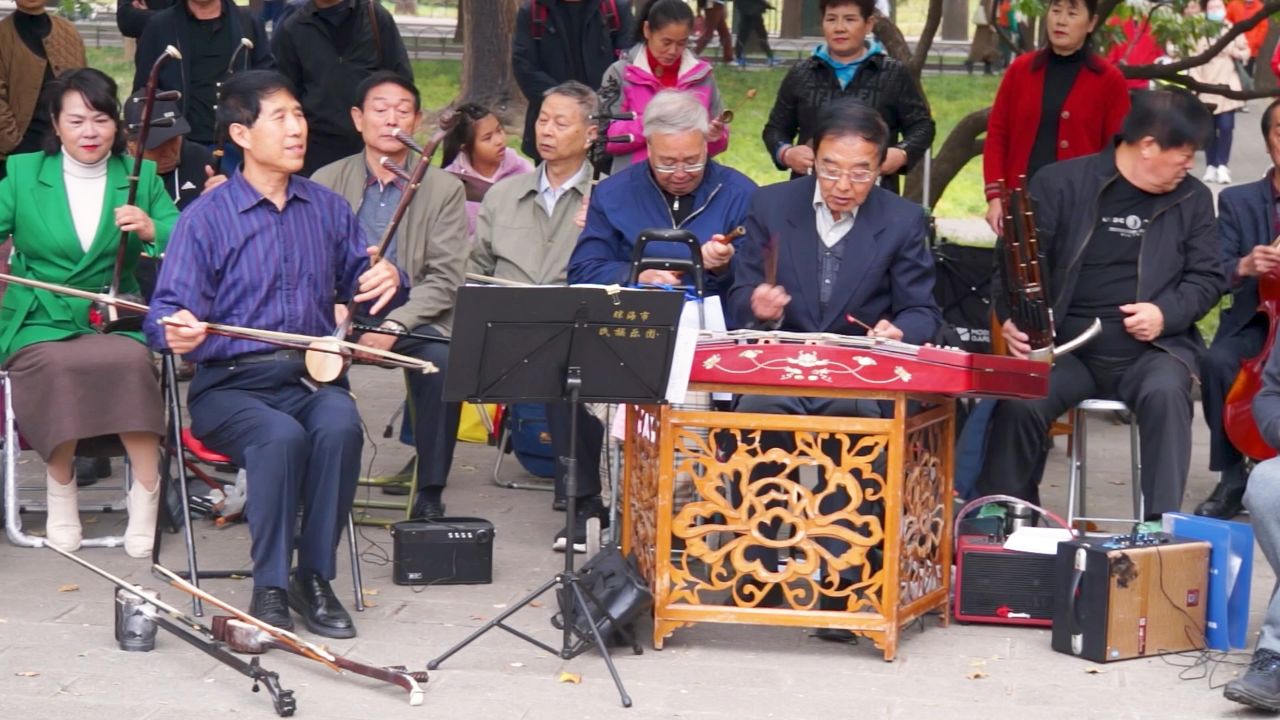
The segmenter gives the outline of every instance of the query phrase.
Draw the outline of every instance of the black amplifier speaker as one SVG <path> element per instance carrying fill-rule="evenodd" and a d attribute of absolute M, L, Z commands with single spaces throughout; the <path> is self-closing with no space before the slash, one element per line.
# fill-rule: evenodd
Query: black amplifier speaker
<path fill-rule="evenodd" d="M 395 523 L 390 527 L 393 543 L 393 582 L 399 585 L 487 584 L 492 582 L 492 568 L 494 528 L 491 522 L 478 518 L 460 517 L 446 518 L 430 520 L 412 520 Z"/>

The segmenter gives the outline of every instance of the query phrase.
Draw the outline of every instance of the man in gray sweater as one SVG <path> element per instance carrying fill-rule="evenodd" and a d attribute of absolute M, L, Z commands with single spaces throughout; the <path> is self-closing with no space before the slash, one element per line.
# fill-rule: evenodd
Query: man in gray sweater
<path fill-rule="evenodd" d="M 436 168 L 429 168 L 385 254 L 411 278 L 410 298 L 403 306 L 371 321 L 391 330 L 441 338 L 450 336 L 457 289 L 463 282 L 468 245 L 464 187 L 456 177 Z M 393 72 L 380 70 L 364 81 L 358 90 L 359 106 L 352 109 L 353 120 L 366 145 L 363 151 L 319 169 L 311 179 L 345 196 L 374 245 L 381 240 L 407 184 L 380 164 L 381 157 L 388 157 L 410 173 L 418 161 L 393 135 L 396 130 L 412 134 L 422 119 L 419 94 L 414 84 Z M 417 458 L 416 483 L 418 492 L 413 517 L 437 518 L 444 515 L 443 492 L 451 466 L 458 429 L 460 404 L 443 402 L 443 388 L 448 360 L 448 343 L 372 332 L 359 336 L 360 344 L 405 354 L 432 362 L 440 371 L 432 374 L 408 373 L 409 409 Z"/>
<path fill-rule="evenodd" d="M 510 177 L 495 184 L 486 194 L 477 220 L 476 240 L 470 259 L 470 272 L 518 282 L 539 285 L 557 285 L 566 283 L 568 263 L 583 224 L 582 212 L 590 192 L 592 173 L 586 154 L 597 132 L 590 118 L 599 106 L 596 94 L 584 84 L 571 80 L 547 90 L 534 125 L 536 148 L 542 160 L 535 172 Z M 578 416 L 578 495 L 572 543 L 576 552 L 586 552 L 586 520 L 594 516 L 607 526 L 607 514 L 601 500 L 599 460 L 604 434 L 603 426 L 596 417 L 583 409 Z M 545 412 L 556 457 L 568 456 L 572 410 L 567 403 L 549 403 Z M 564 498 L 564 469 L 557 463 L 556 497 Z M 554 539 L 553 549 L 564 551 L 569 543 L 562 529 Z"/>

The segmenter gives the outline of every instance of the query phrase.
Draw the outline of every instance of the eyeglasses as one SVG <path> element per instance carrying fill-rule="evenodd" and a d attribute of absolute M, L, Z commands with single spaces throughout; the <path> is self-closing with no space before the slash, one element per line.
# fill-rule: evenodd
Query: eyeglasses
<path fill-rule="evenodd" d="M 653 165 L 652 168 L 654 172 L 662 174 L 673 174 L 678 172 L 695 173 L 703 170 L 706 165 L 706 160 L 695 163 L 680 163 L 673 165 Z"/>
<path fill-rule="evenodd" d="M 856 170 L 842 171 L 824 167 L 816 170 L 816 175 L 821 179 L 830 182 L 837 182 L 843 178 L 847 179 L 851 183 L 865 183 L 873 181 L 877 176 L 877 172 L 870 170 Z"/>

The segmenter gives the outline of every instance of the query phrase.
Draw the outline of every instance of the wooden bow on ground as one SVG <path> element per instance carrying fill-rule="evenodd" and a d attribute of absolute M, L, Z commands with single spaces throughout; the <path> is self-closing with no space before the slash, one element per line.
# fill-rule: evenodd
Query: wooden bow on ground
<path fill-rule="evenodd" d="M 153 108 L 156 99 L 171 100 L 179 98 L 180 94 L 176 91 L 157 92 L 159 70 L 164 62 L 170 59 L 181 60 L 182 54 L 173 46 L 169 44 L 157 58 L 151 68 L 146 82 L 143 106 L 133 160 L 132 171 L 128 177 L 128 186 L 127 205 L 136 205 L 139 181 L 147 142 L 152 123 Z M 113 298 L 117 297 L 124 263 L 126 256 L 129 232 L 121 229 L 110 286 L 107 295 Z M 119 311 L 123 306 L 107 303 L 107 318 L 113 324 L 120 322 Z M 131 321 L 130 330 L 140 327 L 141 319 Z M 173 118 L 167 118 L 167 124 L 173 124 Z M 129 102 L 138 102 L 136 97 Z"/>
<path fill-rule="evenodd" d="M 223 336 L 258 341 L 286 348 L 310 351 L 334 353 L 345 356 L 353 350 L 378 357 L 381 364 L 427 374 L 439 371 L 433 363 L 397 353 L 363 346 L 344 340 L 214 323 L 205 323 L 207 333 Z M 0 273 L 0 280 L 101 303 L 145 315 L 151 309 L 145 304 L 71 287 Z M 190 327 L 187 323 L 168 317 L 159 319 L 161 324 L 178 327 Z M 337 346 L 330 350 L 330 344 Z"/>
<path fill-rule="evenodd" d="M 291 651 L 325 665 L 336 672 L 341 672 L 334 655 L 325 648 L 305 640 L 295 634 L 264 622 L 240 610 L 211 594 L 193 585 L 168 569 L 158 564 L 153 564 L 152 570 L 165 578 L 171 586 L 229 613 L 237 619 L 265 633 Z"/>
<path fill-rule="evenodd" d="M 445 115 L 440 122 L 441 129 L 431 138 L 426 148 L 417 145 L 409 134 L 397 129 L 392 135 L 401 143 L 421 156 L 412 174 L 408 173 L 388 158 L 381 158 L 381 165 L 406 181 L 407 185 L 402 194 L 391 219 L 384 231 L 375 255 L 371 258 L 370 268 L 385 260 L 385 254 L 430 165 L 431 156 L 442 141 L 454 122 L 453 115 Z M 355 319 L 356 302 L 353 298 L 346 304 L 346 313 L 331 337 L 315 341 L 307 349 L 305 360 L 308 373 L 315 381 L 327 383 L 337 379 L 345 370 L 350 361 L 349 353 L 343 351 L 344 346 L 362 353 L 377 355 L 385 351 L 344 341 Z"/>
<path fill-rule="evenodd" d="M 274 648 L 301 655 L 297 649 L 280 641 L 257 627 L 237 619 L 225 616 L 214 616 L 212 620 L 212 631 L 215 637 L 234 651 L 247 654 L 260 654 Z M 420 706 L 424 699 L 424 692 L 419 684 L 429 681 L 427 671 L 410 672 L 404 667 L 385 667 L 368 665 L 334 654 L 333 659 L 338 666 L 353 673 L 402 687 L 408 692 L 410 706 Z"/>

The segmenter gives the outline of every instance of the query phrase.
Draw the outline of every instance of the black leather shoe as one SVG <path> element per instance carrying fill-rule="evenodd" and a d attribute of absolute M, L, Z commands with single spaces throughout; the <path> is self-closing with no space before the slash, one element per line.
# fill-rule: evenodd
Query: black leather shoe
<path fill-rule="evenodd" d="M 432 520 L 444 517 L 446 507 L 443 503 L 436 501 L 430 501 L 419 498 L 415 503 L 412 513 L 412 519 L 419 519 Z"/>
<path fill-rule="evenodd" d="M 352 619 L 331 589 L 329 582 L 312 572 L 302 570 L 294 572 L 290 579 L 288 598 L 289 605 L 303 617 L 305 624 L 310 631 L 323 637 L 342 639 L 355 637 L 356 633 Z"/>
<path fill-rule="evenodd" d="M 1195 515 L 1228 520 L 1236 516 L 1244 509 L 1242 503 L 1245 488 L 1227 488 L 1220 482 L 1209 497 L 1195 508 Z"/>
<path fill-rule="evenodd" d="M 1258 649 L 1255 653 L 1249 669 L 1244 676 L 1228 683 L 1224 690 L 1224 696 L 1229 700 L 1273 713 L 1280 712 L 1280 654 L 1266 649 Z"/>
<path fill-rule="evenodd" d="M 271 587 L 261 587 L 253 590 L 249 614 L 264 622 L 284 630 L 291 630 L 295 627 L 289 609 L 289 600 L 287 591 L 283 588 Z"/>
<path fill-rule="evenodd" d="M 82 487 L 95 484 L 100 479 L 110 477 L 112 471 L 110 458 L 102 457 L 77 457 L 74 461 L 74 475 L 77 486 Z"/>

